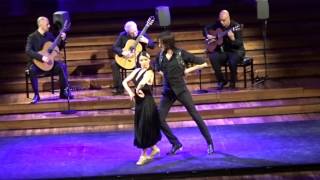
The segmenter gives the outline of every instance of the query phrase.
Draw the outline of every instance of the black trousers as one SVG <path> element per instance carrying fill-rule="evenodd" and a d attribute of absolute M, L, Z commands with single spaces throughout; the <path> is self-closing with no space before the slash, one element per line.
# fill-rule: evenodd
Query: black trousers
<path fill-rule="evenodd" d="M 196 123 L 202 134 L 206 140 L 207 144 L 212 144 L 213 142 L 210 134 L 206 125 L 200 115 L 197 111 L 193 103 L 192 98 L 190 92 L 187 90 L 177 96 L 175 95 L 173 91 L 166 93 L 164 93 L 161 99 L 159 107 L 160 124 L 161 128 L 162 131 L 172 145 L 175 145 L 180 143 L 176 136 L 173 134 L 170 128 L 165 120 L 171 107 L 176 100 L 177 100 L 182 103 L 182 105 L 186 108 L 188 112 Z"/>
<path fill-rule="evenodd" d="M 67 86 L 68 76 L 66 68 L 66 65 L 62 62 L 58 61 L 54 61 L 54 65 L 52 69 L 53 70 L 47 71 L 49 72 L 43 71 L 36 66 L 37 65 L 32 64 L 28 67 L 30 76 L 30 80 L 32 85 L 33 90 L 35 94 L 35 95 L 39 95 L 38 82 L 38 75 L 43 74 L 49 73 L 53 73 L 55 75 L 59 75 L 60 93 L 62 93 L 65 89 Z"/>
<path fill-rule="evenodd" d="M 235 83 L 237 79 L 237 67 L 238 61 L 239 63 L 242 57 L 243 59 L 244 53 L 243 55 L 236 52 L 218 52 L 214 51 L 214 52 L 209 54 L 209 58 L 216 76 L 218 82 L 225 82 L 226 80 L 221 70 L 221 66 L 225 65 L 227 62 L 229 65 L 229 67 L 231 75 L 230 79 L 230 83 Z"/>
<path fill-rule="evenodd" d="M 122 78 L 120 72 L 121 67 L 115 62 L 117 61 L 113 61 L 111 64 L 113 79 L 113 87 L 118 91 L 124 91 L 124 87 L 122 85 Z"/>

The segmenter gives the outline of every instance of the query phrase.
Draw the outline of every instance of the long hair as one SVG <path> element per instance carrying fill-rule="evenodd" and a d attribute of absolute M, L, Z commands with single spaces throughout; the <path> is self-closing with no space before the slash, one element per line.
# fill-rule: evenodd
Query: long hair
<path fill-rule="evenodd" d="M 175 45 L 175 38 L 173 34 L 169 31 L 163 31 L 165 32 L 161 32 L 158 37 L 159 41 L 163 44 L 165 52 L 166 51 L 169 49 L 175 50 L 177 49 Z"/>

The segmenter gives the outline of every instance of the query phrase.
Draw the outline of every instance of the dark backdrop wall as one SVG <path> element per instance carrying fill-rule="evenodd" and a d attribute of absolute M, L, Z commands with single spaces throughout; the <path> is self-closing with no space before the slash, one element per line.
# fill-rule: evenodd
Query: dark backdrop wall
<path fill-rule="evenodd" d="M 49 14 L 55 11 L 61 10 L 65 10 L 74 13 L 99 12 L 106 12 L 134 10 L 138 10 L 151 9 L 157 6 L 162 5 L 166 5 L 172 7 L 188 7 L 207 6 L 212 4 L 214 0 L 135 0 L 137 1 L 129 0 L 1 0 L 0 8 L 1 16 L 15 16 L 34 15 Z"/>

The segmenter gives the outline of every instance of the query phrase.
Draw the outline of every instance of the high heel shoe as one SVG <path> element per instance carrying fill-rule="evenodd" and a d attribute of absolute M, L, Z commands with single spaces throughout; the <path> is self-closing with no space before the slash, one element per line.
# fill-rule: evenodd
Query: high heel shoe
<path fill-rule="evenodd" d="M 139 159 L 136 163 L 136 165 L 142 165 L 146 164 L 149 160 L 149 158 L 147 156 L 141 155 Z"/>
<path fill-rule="evenodd" d="M 181 151 L 183 147 L 181 143 L 178 144 L 174 145 L 173 145 L 171 149 L 167 154 L 168 155 L 174 155 L 178 152 L 176 151 Z"/>
<path fill-rule="evenodd" d="M 151 154 L 150 153 L 150 158 L 153 159 L 156 155 L 160 155 L 160 149 L 158 147 L 154 147 L 156 148 L 153 148 Z"/>

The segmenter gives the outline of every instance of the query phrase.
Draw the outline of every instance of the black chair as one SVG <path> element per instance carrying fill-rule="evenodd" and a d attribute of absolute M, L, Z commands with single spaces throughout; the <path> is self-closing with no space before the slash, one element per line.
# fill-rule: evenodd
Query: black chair
<path fill-rule="evenodd" d="M 51 91 L 53 95 L 54 93 L 54 74 L 50 72 L 49 72 L 42 74 L 38 75 L 38 78 L 49 77 L 50 75 L 51 83 Z M 26 90 L 26 95 L 28 99 L 29 97 L 29 86 L 30 82 L 29 84 L 30 74 L 29 69 L 27 69 L 25 70 L 25 74 Z"/>
<path fill-rule="evenodd" d="M 253 58 L 249 57 L 244 57 L 237 65 L 237 67 L 242 67 L 244 76 L 244 88 L 248 87 L 247 86 L 247 74 L 250 73 L 251 86 L 253 86 L 254 82 L 254 77 L 253 62 Z M 225 74 L 227 80 L 228 78 L 228 63 L 226 63 L 225 66 Z"/>

